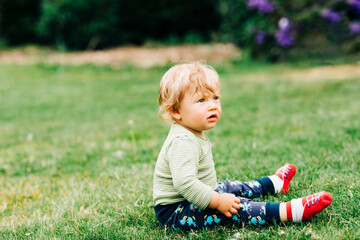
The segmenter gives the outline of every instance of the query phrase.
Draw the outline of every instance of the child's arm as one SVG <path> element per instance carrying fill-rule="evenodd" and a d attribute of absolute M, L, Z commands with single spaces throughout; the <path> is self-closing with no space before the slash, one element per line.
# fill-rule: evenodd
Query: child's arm
<path fill-rule="evenodd" d="M 236 197 L 235 196 L 234 194 L 224 193 L 219 194 L 215 191 L 213 191 L 212 197 L 208 205 L 209 208 L 216 209 L 221 212 L 227 217 L 232 217 L 232 214 L 237 214 L 237 213 L 240 208 L 239 203 L 240 203 L 240 199 Z"/>
<path fill-rule="evenodd" d="M 186 135 L 184 136 L 180 136 L 174 139 L 168 150 L 168 154 L 167 156 L 172 179 L 173 186 L 178 193 L 189 202 L 202 209 L 209 207 L 220 211 L 228 217 L 232 217 L 232 213 L 236 215 L 240 201 L 232 194 L 224 193 L 220 194 L 214 191 L 212 187 L 204 183 L 197 178 L 198 167 L 200 160 L 200 148 L 196 139 Z M 215 179 L 216 181 L 216 174 Z"/>

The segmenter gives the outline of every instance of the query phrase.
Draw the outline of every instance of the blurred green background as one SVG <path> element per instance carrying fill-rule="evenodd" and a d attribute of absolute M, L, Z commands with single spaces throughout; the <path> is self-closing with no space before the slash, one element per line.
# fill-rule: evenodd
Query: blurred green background
<path fill-rule="evenodd" d="M 317 1 L 305 0 L 286 1 L 282 0 L 181 0 L 160 0 L 154 1 L 133 0 L 0 0 L 0 46 L 10 46 L 33 43 L 54 47 L 63 50 L 87 50 L 102 49 L 121 45 L 168 44 L 223 42 L 233 43 L 243 49 L 248 49 L 251 57 L 258 59 L 266 59 L 272 61 L 287 60 L 289 56 L 305 57 L 320 56 L 331 57 L 345 54 L 349 55 L 358 53 L 360 49 L 360 0 L 354 0 Z"/>

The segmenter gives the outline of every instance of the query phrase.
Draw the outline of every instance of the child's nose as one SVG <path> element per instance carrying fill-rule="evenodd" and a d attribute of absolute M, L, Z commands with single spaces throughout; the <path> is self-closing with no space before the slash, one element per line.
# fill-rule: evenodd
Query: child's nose
<path fill-rule="evenodd" d="M 209 103 L 209 108 L 210 110 L 217 109 L 218 108 L 218 104 L 217 104 L 216 100 L 210 100 Z"/>

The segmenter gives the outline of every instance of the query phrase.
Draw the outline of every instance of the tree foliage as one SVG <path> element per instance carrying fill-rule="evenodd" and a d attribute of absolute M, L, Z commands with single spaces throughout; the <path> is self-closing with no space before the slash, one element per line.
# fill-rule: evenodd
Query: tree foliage
<path fill-rule="evenodd" d="M 242 48 L 249 49 L 253 58 L 263 58 L 273 61 L 285 59 L 288 54 L 319 53 L 327 54 L 338 53 L 357 53 L 360 49 L 360 0 L 321 0 L 317 1 L 307 0 L 197 0 L 160 0 L 154 1 L 138 0 L 0 0 L 0 39 L 12 45 L 32 42 L 55 46 L 70 50 L 100 49 L 127 44 L 135 44 L 139 45 L 153 41 L 168 44 L 196 43 L 214 41 L 232 42 Z"/>
<path fill-rule="evenodd" d="M 206 41 L 210 40 L 210 34 L 219 24 L 219 19 L 216 13 L 216 6 L 213 1 L 199 0 L 201 1 L 177 0 L 170 1 L 162 0 L 155 1 L 135 0 L 42 0 L 42 13 L 38 25 L 39 34 L 46 43 L 53 43 L 62 44 L 70 49 L 103 48 L 123 44 L 142 44 L 149 40 L 154 40 L 163 41 L 171 37 L 174 37 L 181 40 L 191 33 L 195 33 L 201 40 Z M 208 15 L 214 16 L 208 19 Z"/>
<path fill-rule="evenodd" d="M 35 26 L 40 14 L 40 0 L 34 0 L 30 1 L 26 0 L 0 0 L 0 37 L 4 40 L 9 44 L 21 44 L 37 40 L 37 35 Z"/>

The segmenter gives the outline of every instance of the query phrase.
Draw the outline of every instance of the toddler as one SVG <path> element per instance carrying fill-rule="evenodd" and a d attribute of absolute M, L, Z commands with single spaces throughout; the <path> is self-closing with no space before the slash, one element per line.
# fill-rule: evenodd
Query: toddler
<path fill-rule="evenodd" d="M 204 132 L 216 126 L 220 119 L 221 113 L 219 77 L 215 70 L 201 63 L 178 64 L 166 72 L 160 82 L 159 99 L 160 108 L 159 116 L 164 119 L 172 119 L 173 122 L 168 135 L 159 154 L 154 172 L 153 193 L 154 207 L 157 218 L 161 224 L 176 229 L 188 230 L 237 223 L 246 223 L 260 225 L 274 221 L 291 221 L 298 222 L 311 219 L 332 203 L 332 196 L 327 192 L 321 192 L 284 203 L 254 202 L 251 199 L 270 194 L 286 193 L 289 189 L 289 184 L 296 172 L 296 167 L 292 164 L 286 164 L 276 171 L 274 175 L 247 182 L 229 181 L 217 182 L 210 142 Z"/>

